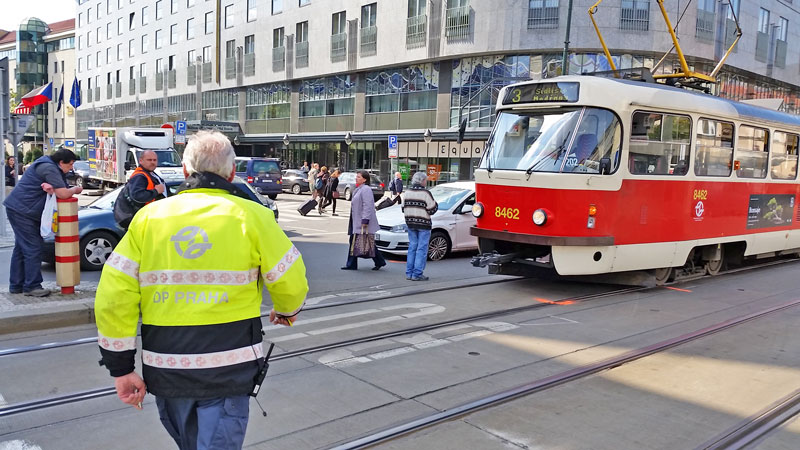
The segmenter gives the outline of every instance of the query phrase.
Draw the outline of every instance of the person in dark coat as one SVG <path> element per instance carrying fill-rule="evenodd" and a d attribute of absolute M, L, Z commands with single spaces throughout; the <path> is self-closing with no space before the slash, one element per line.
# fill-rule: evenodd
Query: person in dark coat
<path fill-rule="evenodd" d="M 357 270 L 357 264 L 358 258 L 352 255 L 350 251 L 353 245 L 353 241 L 356 233 L 375 234 L 380 228 L 377 219 L 376 211 L 374 203 L 374 194 L 369 186 L 370 174 L 366 171 L 359 171 L 356 175 L 356 188 L 352 195 L 351 202 L 351 206 L 350 219 L 348 223 L 348 233 L 350 237 L 348 250 L 349 250 L 347 261 L 345 266 L 341 267 L 342 270 Z M 373 260 L 375 264 L 372 270 L 378 270 L 387 264 L 380 252 L 376 250 Z"/>
<path fill-rule="evenodd" d="M 14 156 L 8 156 L 6 160 L 5 168 L 5 175 L 6 197 L 8 195 L 16 184 L 17 180 L 17 169 Z"/>
<path fill-rule="evenodd" d="M 321 213 L 324 213 L 327 206 L 332 205 L 332 216 L 337 216 L 336 211 L 336 200 L 338 197 L 338 188 L 340 171 L 337 169 L 332 174 L 328 180 L 324 192 L 324 199 L 321 203 Z"/>
<path fill-rule="evenodd" d="M 319 197 L 318 212 L 321 216 L 323 212 L 323 205 L 325 201 L 325 193 L 330 176 L 327 166 L 322 166 L 318 175 L 316 179 L 321 180 L 321 188 L 317 190 L 317 194 Z"/>

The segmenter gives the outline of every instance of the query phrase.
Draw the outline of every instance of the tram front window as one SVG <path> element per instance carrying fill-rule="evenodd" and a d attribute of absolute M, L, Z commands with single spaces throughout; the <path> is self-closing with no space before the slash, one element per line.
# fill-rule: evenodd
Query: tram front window
<path fill-rule="evenodd" d="M 610 162 L 610 172 L 615 171 L 619 163 L 619 156 L 621 137 L 621 127 L 616 115 L 605 109 L 583 107 L 574 109 L 564 109 L 548 112 L 526 112 L 520 113 L 502 112 L 497 119 L 486 157 L 482 159 L 480 168 L 490 169 L 519 170 L 533 172 L 600 173 L 601 159 L 608 158 Z"/>

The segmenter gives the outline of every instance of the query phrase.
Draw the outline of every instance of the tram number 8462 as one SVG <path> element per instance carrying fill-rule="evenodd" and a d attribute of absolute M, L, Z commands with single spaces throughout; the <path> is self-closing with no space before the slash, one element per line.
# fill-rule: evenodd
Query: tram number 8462
<path fill-rule="evenodd" d="M 511 208 L 495 207 L 495 216 L 504 218 L 512 220 L 519 220 L 519 209 L 515 208 Z"/>

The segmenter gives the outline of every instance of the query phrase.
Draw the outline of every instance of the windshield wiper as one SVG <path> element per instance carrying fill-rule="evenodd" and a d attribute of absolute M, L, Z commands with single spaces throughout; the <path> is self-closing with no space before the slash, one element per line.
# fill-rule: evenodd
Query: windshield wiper
<path fill-rule="evenodd" d="M 562 144 L 555 148 L 554 151 L 547 155 L 546 158 L 548 158 L 555 154 L 556 156 L 555 158 L 556 162 L 559 158 L 559 155 L 565 150 L 563 141 Z M 532 164 L 526 171 L 526 175 L 531 175 L 538 165 L 541 163 L 542 159 L 539 159 Z"/>

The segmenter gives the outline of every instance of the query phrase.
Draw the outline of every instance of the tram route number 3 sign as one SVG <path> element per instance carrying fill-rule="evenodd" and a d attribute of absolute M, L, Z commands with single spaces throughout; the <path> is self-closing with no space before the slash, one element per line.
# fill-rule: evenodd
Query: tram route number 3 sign
<path fill-rule="evenodd" d="M 747 219 L 747 229 L 767 228 L 785 226 L 790 225 L 794 216 L 795 198 L 795 194 L 760 194 L 750 196 Z"/>

